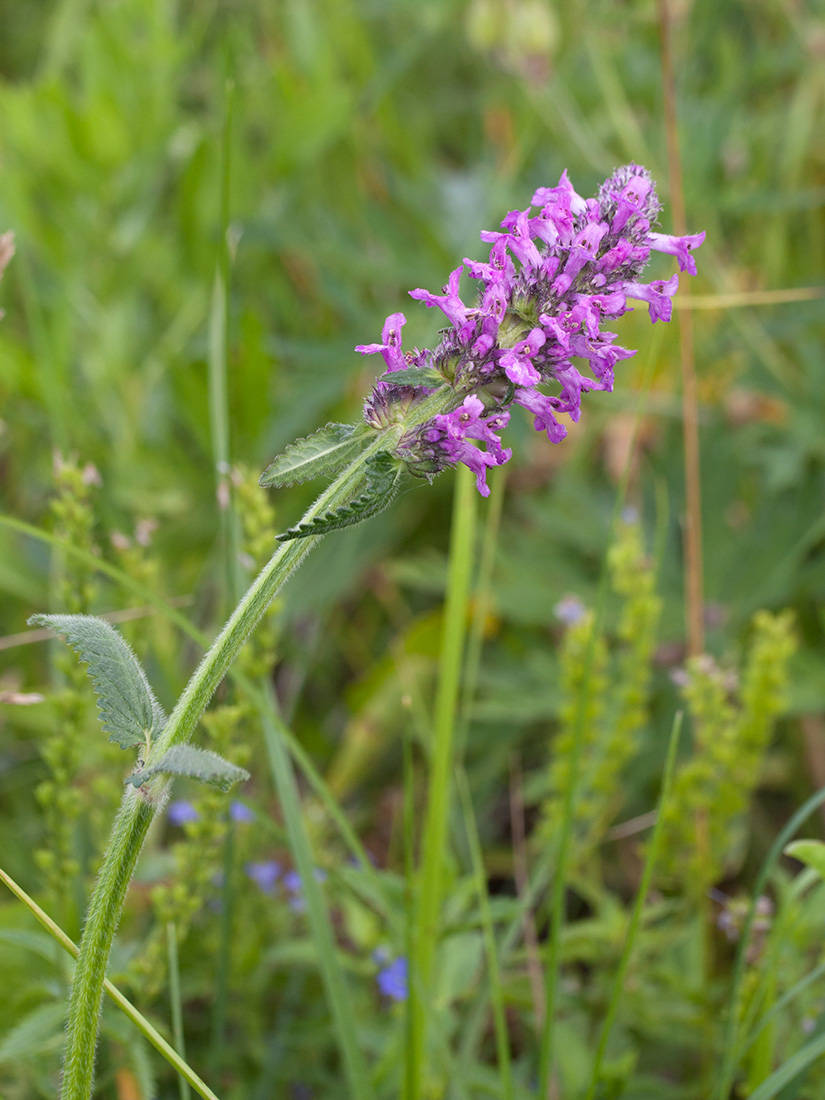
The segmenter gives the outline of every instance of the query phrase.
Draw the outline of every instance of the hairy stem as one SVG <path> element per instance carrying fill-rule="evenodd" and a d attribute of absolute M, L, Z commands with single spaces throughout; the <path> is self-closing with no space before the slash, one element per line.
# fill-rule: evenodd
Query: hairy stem
<path fill-rule="evenodd" d="M 127 786 L 88 909 L 70 999 L 61 1096 L 65 1100 L 89 1100 L 93 1083 L 94 1061 L 106 967 L 134 867 L 154 815 L 163 802 L 168 781 L 158 777 L 137 791 Z M 210 700 L 242 646 L 280 588 L 322 536 L 313 536 L 282 543 L 247 591 L 195 671 L 149 755 L 145 766 L 156 763 L 171 746 L 188 742 Z M 406 424 L 381 432 L 305 513 L 304 522 L 353 500 L 363 488 L 366 459 L 382 450 L 392 450 L 403 432 L 456 405 L 456 394 L 445 386 L 413 408 Z"/>

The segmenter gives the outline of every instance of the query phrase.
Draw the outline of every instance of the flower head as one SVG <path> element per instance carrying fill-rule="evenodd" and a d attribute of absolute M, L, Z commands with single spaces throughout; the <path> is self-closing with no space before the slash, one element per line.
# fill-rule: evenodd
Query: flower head
<path fill-rule="evenodd" d="M 461 461 L 476 474 L 478 490 L 487 496 L 486 470 L 511 458 L 496 432 L 508 424 L 510 404 L 519 404 L 533 416 L 534 427 L 558 443 L 567 433 L 557 414 L 579 420 L 583 392 L 613 389 L 615 364 L 636 353 L 615 344 L 617 335 L 604 329 L 605 318 L 618 318 L 631 309 L 629 299 L 646 302 L 651 320 L 669 321 L 679 276 L 645 283 L 640 278 L 653 250 L 675 256 L 681 271 L 697 273 L 692 253 L 704 241 L 704 232 L 679 238 L 654 231 L 661 207 L 653 180 L 643 167 L 631 163 L 616 170 L 600 187 L 596 198 L 582 199 L 564 172 L 556 187 L 538 187 L 527 210 L 508 212 L 497 231 L 483 231 L 480 238 L 491 245 L 487 262 L 466 259 L 451 274 L 440 295 L 421 289 L 409 292 L 414 299 L 441 310 L 449 324 L 435 349 L 401 354 L 402 313 L 388 317 L 380 344 L 360 345 L 357 351 L 383 354 L 389 375 L 405 366 L 425 367 L 428 379 L 441 376 L 454 395 L 455 404 L 402 435 L 395 451 L 413 473 L 428 478 Z M 381 379 L 365 405 L 365 420 L 377 429 L 405 423 L 408 411 L 433 390 L 430 380 L 425 386 L 397 385 Z M 465 304 L 460 285 L 464 270 L 478 284 L 475 305 Z"/>

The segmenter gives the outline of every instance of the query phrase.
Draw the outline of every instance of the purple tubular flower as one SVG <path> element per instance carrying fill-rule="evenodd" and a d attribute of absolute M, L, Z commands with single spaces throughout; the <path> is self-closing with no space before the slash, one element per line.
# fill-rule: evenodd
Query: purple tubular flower
<path fill-rule="evenodd" d="M 652 323 L 658 320 L 670 321 L 672 314 L 672 304 L 671 300 L 678 287 L 678 275 L 674 274 L 668 281 L 656 280 L 648 284 L 643 284 L 628 282 L 624 284 L 624 291 L 628 297 L 647 302 Z"/>
<path fill-rule="evenodd" d="M 386 364 L 387 372 L 394 372 L 405 368 L 406 362 L 401 350 L 402 338 L 401 329 L 407 321 L 403 313 L 396 313 L 387 317 L 382 332 L 383 343 L 379 344 L 359 345 L 354 349 L 363 355 L 381 352 Z"/>
<path fill-rule="evenodd" d="M 463 268 L 463 263 L 451 273 L 448 283 L 442 289 L 443 295 L 435 295 L 423 289 L 417 289 L 409 292 L 410 297 L 423 301 L 428 308 L 439 307 L 456 329 L 461 329 L 467 319 L 468 309 L 464 304 L 459 295 L 459 283 Z"/>
<path fill-rule="evenodd" d="M 675 256 L 681 270 L 695 276 L 697 272 L 695 261 L 690 254 L 691 250 L 697 248 L 704 242 L 705 232 L 683 237 L 677 237 L 664 234 L 654 233 L 649 234 L 650 247 L 655 250 Z"/>
<path fill-rule="evenodd" d="M 534 328 L 526 338 L 504 353 L 499 360 L 499 365 L 505 372 L 510 381 L 520 385 L 533 385 L 541 380 L 541 374 L 533 365 L 533 358 L 545 343 L 547 338 L 541 328 Z"/>
<path fill-rule="evenodd" d="M 600 187 L 596 198 L 585 199 L 574 190 L 565 171 L 556 187 L 538 187 L 527 210 L 510 211 L 500 224 L 500 230 L 480 233 L 491 246 L 487 262 L 467 259 L 452 272 L 440 296 L 419 288 L 410 296 L 442 311 L 449 323 L 436 349 L 402 355 L 400 333 L 404 315 L 391 314 L 383 328 L 382 343 L 357 347 L 363 353 L 381 352 L 390 372 L 409 366 L 426 367 L 429 388 L 379 381 L 365 405 L 365 421 L 378 429 L 404 424 L 408 410 L 436 388 L 441 375 L 447 410 L 402 434 L 395 451 L 413 473 L 428 478 L 461 461 L 475 473 L 479 492 L 487 496 L 486 470 L 511 458 L 496 432 L 507 425 L 511 402 L 532 413 L 535 428 L 557 443 L 567 434 L 557 415 L 566 413 L 574 423 L 580 418 L 582 394 L 589 390 L 612 391 L 616 364 L 636 353 L 615 344 L 616 334 L 602 329 L 606 318 L 618 318 L 631 309 L 629 298 L 647 302 L 651 322 L 670 320 L 679 276 L 643 283 L 640 278 L 653 250 L 674 256 L 682 272 L 697 273 L 692 252 L 704 242 L 704 233 L 678 237 L 655 231 L 661 207 L 653 180 L 644 168 L 630 163 L 616 170 Z M 466 305 L 460 295 L 460 279 L 465 269 L 478 286 L 475 306 Z"/>

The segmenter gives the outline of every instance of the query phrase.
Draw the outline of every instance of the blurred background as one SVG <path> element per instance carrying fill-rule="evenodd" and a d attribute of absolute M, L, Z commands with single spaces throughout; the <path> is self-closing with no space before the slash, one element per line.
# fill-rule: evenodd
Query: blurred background
<path fill-rule="evenodd" d="M 436 341 L 439 319 L 406 296 L 413 287 L 438 288 L 461 258 L 487 254 L 477 237 L 567 170 L 576 189 L 587 197 L 616 166 L 633 160 L 651 169 L 663 201 L 662 232 L 671 232 L 658 6 L 651 0 L 138 0 L 0 0 L 0 231 L 13 230 L 17 248 L 0 287 L 0 506 L 4 515 L 71 539 L 170 600 L 208 633 L 225 613 L 237 567 L 224 568 L 231 525 L 218 500 L 242 514 L 249 474 L 227 475 L 227 465 L 259 472 L 285 444 L 330 420 L 353 421 L 381 363 L 352 349 L 378 339 L 386 314 L 406 313 L 405 347 Z M 815 0 L 680 0 L 671 4 L 679 130 L 688 232 L 707 232 L 691 287 L 699 397 L 707 648 L 721 662 L 744 642 L 755 610 L 793 608 L 800 645 L 792 662 L 788 710 L 761 772 L 761 794 L 751 823 L 756 849 L 825 776 L 825 375 L 822 290 L 825 238 L 825 6 Z M 628 500 L 657 559 L 664 608 L 656 646 L 651 717 L 617 811 L 619 821 L 651 809 L 679 690 L 668 674 L 685 660 L 682 533 L 684 502 L 678 324 L 650 326 L 644 307 L 619 320 L 619 343 L 640 352 L 618 369 L 615 393 L 587 395 L 582 420 L 556 448 L 515 414 L 486 640 L 465 750 L 491 880 L 510 876 L 508 789 L 514 753 L 525 769 L 527 807 L 542 800 L 559 702 L 556 605 L 569 594 L 593 603 L 620 477 L 633 448 Z M 288 586 L 278 610 L 276 684 L 288 720 L 382 867 L 397 865 L 403 713 L 389 655 L 400 646 L 420 660 L 424 683 L 436 657 L 453 476 L 412 487 L 378 520 L 326 540 Z M 49 846 L 49 740 L 58 717 L 54 704 L 20 705 L 20 695 L 66 688 L 47 646 L 21 637 L 32 612 L 65 610 L 66 561 L 37 535 L 0 525 L 0 822 L 4 867 L 35 894 L 50 872 L 31 852 Z M 86 606 L 99 614 L 138 608 L 130 633 L 167 707 L 181 689 L 198 653 L 115 579 L 91 579 Z M 71 783 L 87 797 L 124 764 L 97 746 L 92 706 L 87 704 L 88 743 L 73 762 Z M 8 1027 L 41 1002 L 50 971 L 44 959 L 36 982 L 28 963 L 0 993 L 0 1022 Z M 310 485 L 269 494 L 277 530 L 295 523 L 318 487 Z M 110 819 L 104 797 L 100 819 L 74 837 L 84 874 L 92 870 Z M 10 1096 L 42 1095 L 32 1068 L 10 1072 Z M 233 1081 L 254 1080 L 264 1055 L 244 1053 Z M 23 923 L 11 898 L 0 898 L 5 927 Z M 266 775 L 253 781 L 259 805 L 274 805 Z M 84 886 L 63 919 L 76 936 Z M 673 264 L 660 255 L 651 276 L 668 277 Z"/>

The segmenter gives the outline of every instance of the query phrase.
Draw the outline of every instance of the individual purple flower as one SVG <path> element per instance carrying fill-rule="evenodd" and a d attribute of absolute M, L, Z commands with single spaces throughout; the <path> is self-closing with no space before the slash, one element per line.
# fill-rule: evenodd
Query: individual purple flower
<path fill-rule="evenodd" d="M 689 253 L 704 242 L 705 232 L 682 237 L 678 237 L 657 233 L 649 233 L 650 247 L 655 250 L 672 255 L 676 258 L 681 271 L 696 275 L 697 271 L 694 257 Z"/>
<path fill-rule="evenodd" d="M 428 308 L 439 307 L 456 329 L 461 329 L 465 323 L 469 312 L 459 295 L 459 283 L 463 268 L 463 264 L 452 272 L 447 283 L 442 289 L 443 295 L 435 295 L 424 289 L 417 289 L 409 292 L 410 297 L 422 301 Z"/>
<path fill-rule="evenodd" d="M 513 398 L 514 402 L 525 408 L 534 415 L 534 426 L 537 430 L 546 432 L 549 440 L 555 443 L 560 442 L 567 434 L 567 429 L 556 418 L 555 414 L 558 410 L 559 400 L 542 393 L 533 388 L 523 387 L 517 387 Z"/>
<path fill-rule="evenodd" d="M 499 365 L 511 381 L 517 384 L 527 386 L 541 381 L 541 374 L 533 365 L 533 358 L 548 339 L 541 328 L 533 328 L 527 337 L 505 352 L 499 361 Z"/>
<path fill-rule="evenodd" d="M 177 826 L 181 826 L 199 821 L 199 814 L 191 802 L 184 800 L 176 800 L 169 803 L 167 814 L 171 824 Z"/>
<path fill-rule="evenodd" d="M 232 821 L 239 824 L 249 824 L 255 822 L 256 816 L 253 811 L 242 802 L 234 799 L 230 805 L 229 814 Z"/>
<path fill-rule="evenodd" d="M 678 287 L 678 275 L 674 274 L 668 281 L 656 280 L 649 284 L 643 284 L 631 282 L 624 283 L 624 290 L 628 297 L 647 302 L 651 320 L 654 324 L 658 320 L 670 321 L 672 314 L 672 304 L 671 300 Z"/>
<path fill-rule="evenodd" d="M 518 261 L 527 269 L 537 270 L 541 266 L 542 257 L 537 247 L 533 242 L 533 227 L 528 218 L 528 211 L 513 211 L 508 214 L 500 225 L 510 232 L 503 233 L 481 231 L 481 241 L 489 242 L 499 247 L 504 246 L 508 247 Z"/>
<path fill-rule="evenodd" d="M 247 875 L 259 888 L 264 894 L 274 894 L 281 874 L 281 864 L 275 860 L 248 862 L 245 868 Z"/>
<path fill-rule="evenodd" d="M 405 1001 L 408 995 L 408 965 L 406 957 L 400 956 L 378 972 L 376 979 L 379 990 L 382 995 L 394 1001 Z"/>
<path fill-rule="evenodd" d="M 507 254 L 508 237 L 504 234 L 500 234 L 490 251 L 489 262 L 485 263 L 465 258 L 464 262 L 471 278 L 483 280 L 489 284 L 495 285 L 503 289 L 505 293 L 509 292 L 515 278 L 515 266 Z"/>
<path fill-rule="evenodd" d="M 403 313 L 396 313 L 387 317 L 382 330 L 382 344 L 359 345 L 354 349 L 363 355 L 381 353 L 386 363 L 387 372 L 394 372 L 404 369 L 407 365 L 405 358 L 401 350 L 402 338 L 401 329 L 407 321 Z"/>
<path fill-rule="evenodd" d="M 397 386 L 380 379 L 365 405 L 365 421 L 377 429 L 403 426 L 416 403 L 434 392 L 430 379 L 444 378 L 442 411 L 401 435 L 394 451 L 414 474 L 429 478 L 461 461 L 475 473 L 478 491 L 487 496 L 486 471 L 511 457 L 496 432 L 507 424 L 510 404 L 520 405 L 533 415 L 534 427 L 556 443 L 567 434 L 556 415 L 566 412 L 575 423 L 580 418 L 582 395 L 589 390 L 612 390 L 616 365 L 635 353 L 616 344 L 617 334 L 607 331 L 604 322 L 630 311 L 629 299 L 647 302 L 651 321 L 670 320 L 678 276 L 646 283 L 640 278 L 653 250 L 673 255 L 682 271 L 696 274 L 692 252 L 704 241 L 704 233 L 678 237 L 655 231 L 661 207 L 652 178 L 643 167 L 631 163 L 616 170 L 601 186 L 595 198 L 583 199 L 563 172 L 557 186 L 536 188 L 530 208 L 508 212 L 497 231 L 483 231 L 480 237 L 491 245 L 488 261 L 465 260 L 451 275 L 441 295 L 417 288 L 410 296 L 442 311 L 450 323 L 434 350 L 401 356 L 399 314 L 390 315 L 384 329 L 384 344 L 359 346 L 361 352 L 381 351 L 388 363 L 426 367 L 429 387 Z M 464 268 L 477 285 L 475 305 L 461 299 L 460 282 Z"/>

